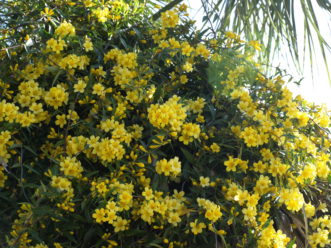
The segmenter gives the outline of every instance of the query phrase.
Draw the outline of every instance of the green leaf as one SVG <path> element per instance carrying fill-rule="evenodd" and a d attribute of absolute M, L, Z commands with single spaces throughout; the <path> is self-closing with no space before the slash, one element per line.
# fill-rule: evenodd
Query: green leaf
<path fill-rule="evenodd" d="M 289 242 L 291 243 L 287 243 L 289 244 L 285 247 L 287 248 L 293 248 L 296 243 L 296 239 L 294 236 L 294 239 Z"/>
<path fill-rule="evenodd" d="M 82 248 L 87 247 L 89 247 L 90 244 L 91 246 L 90 241 L 92 240 L 96 233 L 96 230 L 93 226 L 85 233 L 82 245 Z"/>
<path fill-rule="evenodd" d="M 196 163 L 196 159 L 189 151 L 182 147 L 180 147 L 181 150 L 184 155 L 184 156 L 191 164 L 195 164 Z"/>
<path fill-rule="evenodd" d="M 124 47 L 125 49 L 129 49 L 129 47 L 127 43 L 124 38 L 120 36 L 119 38 L 121 42 L 121 43 Z"/>
<path fill-rule="evenodd" d="M 33 149 L 28 146 L 25 146 L 24 144 L 23 148 L 31 152 L 33 155 L 38 156 L 38 155 Z"/>
<path fill-rule="evenodd" d="M 326 50 L 331 51 L 331 45 L 325 39 L 325 34 L 322 34 L 319 25 L 322 21 L 316 14 L 316 6 L 328 12 L 329 18 L 331 15 L 331 9 L 329 1 L 318 0 L 314 6 L 311 0 L 290 1 L 276 0 L 272 1 L 268 0 L 253 1 L 249 0 L 202 0 L 204 15 L 202 19 L 204 26 L 208 25 L 212 29 L 220 31 L 222 33 L 229 30 L 241 35 L 243 39 L 252 40 L 258 40 L 261 44 L 265 44 L 265 48 L 259 57 L 260 62 L 269 64 L 273 59 L 275 55 L 280 53 L 282 47 L 286 48 L 289 55 L 288 62 L 292 62 L 300 73 L 304 63 L 306 50 L 308 49 L 311 68 L 316 61 L 313 58 L 316 52 L 316 45 L 319 46 L 321 55 L 331 83 L 330 72 L 326 55 Z M 302 32 L 297 25 L 298 20 L 304 24 L 303 29 L 304 39 L 302 51 L 299 51 L 298 36 Z M 301 16 L 297 13 L 303 11 L 303 20 L 300 20 Z"/>
<path fill-rule="evenodd" d="M 37 240 L 40 244 L 41 243 L 43 242 L 41 238 L 40 237 L 38 232 L 31 228 L 32 229 L 29 229 L 27 230 L 29 234 L 33 237 L 33 239 Z"/>

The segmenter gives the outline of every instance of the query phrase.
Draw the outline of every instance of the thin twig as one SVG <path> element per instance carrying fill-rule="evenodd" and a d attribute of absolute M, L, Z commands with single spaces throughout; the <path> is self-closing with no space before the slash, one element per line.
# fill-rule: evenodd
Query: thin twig
<path fill-rule="evenodd" d="M 20 160 L 19 161 L 20 166 L 21 170 L 20 177 L 20 186 L 22 187 L 22 191 L 25 198 L 29 203 L 30 201 L 28 197 L 27 197 L 23 183 L 23 177 L 24 173 L 23 169 L 24 171 L 23 166 L 23 145 L 21 144 Z"/>
<path fill-rule="evenodd" d="M 213 27 L 212 23 L 210 19 L 209 14 L 207 10 L 207 8 L 205 4 L 205 1 L 203 0 L 201 0 L 202 6 L 206 15 L 206 17 L 210 25 L 210 28 L 213 33 L 215 39 L 217 36 L 217 34 Z"/>
<path fill-rule="evenodd" d="M 19 44 L 21 45 L 17 45 L 10 47 L 2 48 L 0 51 L 1 53 L 1 51 L 5 51 L 11 49 L 13 49 L 24 46 L 23 44 Z"/>

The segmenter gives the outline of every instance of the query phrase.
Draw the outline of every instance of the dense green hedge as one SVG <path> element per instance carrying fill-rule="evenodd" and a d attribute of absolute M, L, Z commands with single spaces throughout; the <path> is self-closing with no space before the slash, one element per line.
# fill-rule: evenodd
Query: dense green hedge
<path fill-rule="evenodd" d="M 66 247 L 287 247 L 327 247 L 330 243 L 331 220 L 330 215 L 330 116 L 325 108 L 308 103 L 299 97 L 293 98 L 280 74 L 268 78 L 253 60 L 254 53 L 262 47 L 255 41 L 243 42 L 238 35 L 229 32 L 209 40 L 203 40 L 203 35 L 194 29 L 193 22 L 187 19 L 186 6 L 182 5 L 163 12 L 157 21 L 148 18 L 153 11 L 138 1 L 26 1 L 7 1 L 8 17 L 1 35 L 0 88 L 1 97 L 0 108 L 0 214 L 0 247 Z"/>

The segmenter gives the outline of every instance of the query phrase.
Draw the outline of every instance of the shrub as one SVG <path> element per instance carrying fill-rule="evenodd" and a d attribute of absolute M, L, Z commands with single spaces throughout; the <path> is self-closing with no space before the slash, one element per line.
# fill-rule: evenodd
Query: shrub
<path fill-rule="evenodd" d="M 326 109 L 308 103 L 299 97 L 293 98 L 280 74 L 268 78 L 252 59 L 255 50 L 260 50 L 260 43 L 242 41 L 239 36 L 229 32 L 215 39 L 203 40 L 203 35 L 194 29 L 193 22 L 186 18 L 185 5 L 162 12 L 160 20 L 152 21 L 147 17 L 150 11 L 137 1 L 51 1 L 46 5 L 41 1 L 8 1 L 8 20 L 1 43 L 11 47 L 1 50 L 0 157 L 1 236 L 2 247 L 232 247 L 294 247 L 295 242 L 298 246 L 324 247 L 330 244 L 331 221 L 329 200 L 330 186 L 330 118 Z M 21 45 L 25 36 L 31 45 Z M 10 15 L 14 12 L 22 16 Z"/>

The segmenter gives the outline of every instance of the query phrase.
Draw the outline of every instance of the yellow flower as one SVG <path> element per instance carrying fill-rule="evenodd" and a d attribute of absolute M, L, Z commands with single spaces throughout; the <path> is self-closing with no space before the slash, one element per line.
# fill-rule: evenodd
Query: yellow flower
<path fill-rule="evenodd" d="M 186 4 L 181 4 L 179 7 L 179 11 L 186 12 L 188 7 Z"/>
<path fill-rule="evenodd" d="M 168 10 L 168 11 L 161 13 L 161 23 L 162 27 L 167 28 L 174 28 L 178 24 L 179 20 L 178 14 L 174 11 L 172 10 Z"/>
<path fill-rule="evenodd" d="M 110 13 L 109 9 L 105 7 L 106 8 L 98 8 L 93 10 L 92 13 L 98 20 L 98 21 L 102 23 L 106 22 L 108 18 Z"/>
<path fill-rule="evenodd" d="M 194 101 L 189 101 L 189 105 L 188 106 L 190 110 L 194 113 L 201 113 L 205 105 L 205 99 L 199 97 Z M 186 75 L 182 75 L 185 76 L 186 78 Z"/>
<path fill-rule="evenodd" d="M 226 171 L 236 171 L 237 167 L 236 169 L 237 164 L 235 160 L 234 160 L 232 156 L 230 156 L 228 160 L 224 162 L 224 164 L 226 167 Z"/>
<path fill-rule="evenodd" d="M 32 247 L 34 248 L 48 248 L 48 246 L 43 244 L 38 244 L 35 246 Z"/>
<path fill-rule="evenodd" d="M 234 200 L 238 201 L 239 205 L 242 205 L 240 206 L 244 205 L 244 203 L 248 200 L 250 196 L 248 191 L 246 190 L 242 191 L 244 190 L 238 190 L 237 194 L 234 199 Z"/>
<path fill-rule="evenodd" d="M 186 123 L 182 125 L 182 132 L 181 130 L 182 136 L 179 137 L 179 141 L 181 141 L 186 145 L 194 140 L 192 139 L 194 138 L 198 138 L 200 134 L 201 130 L 199 125 L 198 124 L 190 123 Z"/>
<path fill-rule="evenodd" d="M 106 221 L 106 212 L 104 208 L 99 208 L 101 209 L 96 209 L 92 216 L 96 221 L 97 223 L 101 223 L 105 221 Z"/>
<path fill-rule="evenodd" d="M 246 207 L 248 208 L 244 208 L 242 211 L 244 215 L 244 220 L 250 221 L 254 221 L 255 219 L 256 214 L 257 216 L 257 212 L 255 207 Z"/>
<path fill-rule="evenodd" d="M 168 218 L 167 217 L 168 222 L 174 226 L 177 226 L 178 224 L 181 220 L 179 214 L 176 212 L 170 212 Z"/>
<path fill-rule="evenodd" d="M 280 202 L 285 204 L 288 210 L 295 212 L 299 211 L 303 206 L 304 204 L 304 200 L 303 196 L 297 187 L 293 189 L 282 189 L 280 193 Z"/>
<path fill-rule="evenodd" d="M 131 202 L 132 198 L 133 198 L 131 193 L 127 191 L 122 192 L 119 196 L 120 202 L 123 204 L 129 204 Z"/>
<path fill-rule="evenodd" d="M 29 109 L 35 113 L 35 114 L 43 112 L 43 108 L 41 103 L 37 103 L 35 102 L 31 104 L 29 108 Z"/>
<path fill-rule="evenodd" d="M 70 191 L 71 189 L 71 183 L 67 178 L 55 176 L 52 176 L 51 186 L 55 188 L 57 188 L 62 191 Z"/>
<path fill-rule="evenodd" d="M 47 48 L 54 52 L 58 54 L 66 47 L 66 44 L 64 40 L 60 39 L 57 40 L 53 38 L 50 39 L 46 42 L 47 46 Z"/>
<path fill-rule="evenodd" d="M 202 233 L 203 229 L 207 227 L 206 226 L 205 223 L 197 223 L 198 220 L 194 220 L 196 221 L 190 223 L 191 230 L 194 235 L 196 235 L 200 233 Z"/>
<path fill-rule="evenodd" d="M 69 176 L 71 176 L 77 178 L 81 178 L 82 176 L 83 167 L 81 166 L 81 162 L 75 157 L 67 157 L 63 159 L 62 160 L 60 163 L 60 170 L 63 171 L 64 175 Z"/>
<path fill-rule="evenodd" d="M 210 178 L 206 177 L 200 176 L 199 181 L 200 179 L 200 186 L 202 187 L 206 187 L 210 186 Z"/>
<path fill-rule="evenodd" d="M 0 188 L 3 188 L 5 185 L 5 181 L 6 181 L 8 177 L 9 176 L 5 175 L 4 170 L 5 170 L 3 166 L 0 166 Z M 3 162 L 1 161 L 0 161 L 1 163 Z"/>
<path fill-rule="evenodd" d="M 252 47 L 256 50 L 260 51 L 261 49 L 261 45 L 258 41 L 254 40 L 251 41 L 250 42 L 249 40 L 248 45 Z"/>
<path fill-rule="evenodd" d="M 93 44 L 90 38 L 88 37 L 86 37 L 84 43 L 83 42 L 83 46 L 85 50 L 86 51 L 93 51 Z"/>
<path fill-rule="evenodd" d="M 65 37 L 66 36 L 74 36 L 75 34 L 75 29 L 73 25 L 72 24 L 65 21 L 62 23 L 56 28 L 55 33 L 57 35 L 61 38 Z"/>
<path fill-rule="evenodd" d="M 117 217 L 116 221 L 114 221 L 112 225 L 114 226 L 114 231 L 117 232 L 124 231 L 128 229 L 129 228 L 128 225 L 129 221 L 125 219 L 124 219 L 121 217 Z"/>
<path fill-rule="evenodd" d="M 147 187 L 146 186 L 143 192 L 142 191 L 142 196 L 144 196 L 146 200 L 150 200 L 154 198 L 153 191 L 151 188 Z"/>
<path fill-rule="evenodd" d="M 263 161 L 257 161 L 259 162 L 255 162 L 254 161 L 252 170 L 256 172 L 263 173 L 266 171 L 267 165 L 268 164 L 261 162 Z"/>
<path fill-rule="evenodd" d="M 316 176 L 316 166 L 313 164 L 307 164 L 302 171 L 300 175 L 303 179 L 307 179 L 314 180 Z"/>
<path fill-rule="evenodd" d="M 183 105 L 177 102 L 181 99 L 176 95 L 172 97 L 162 105 L 156 104 L 152 104 L 148 109 L 148 118 L 151 124 L 154 126 L 158 128 L 168 128 L 171 130 L 176 131 L 180 131 L 182 124 L 183 126 L 183 122 L 187 116 L 186 114 L 186 110 L 183 106 Z"/>
<path fill-rule="evenodd" d="M 193 67 L 191 63 L 190 62 L 186 62 L 183 66 L 184 67 L 182 67 L 185 72 L 192 72 L 193 71 Z"/>
<path fill-rule="evenodd" d="M 63 248 L 63 247 L 60 243 L 56 242 L 53 244 L 55 248 Z"/>
<path fill-rule="evenodd" d="M 171 159 L 168 161 L 165 159 L 160 160 L 156 162 L 156 166 L 155 168 L 157 173 L 159 174 L 163 174 L 166 176 L 176 176 L 180 174 L 181 172 L 181 162 L 180 162 L 178 157 L 173 157 L 175 158 Z"/>
<path fill-rule="evenodd" d="M 315 208 L 312 204 L 308 203 L 309 204 L 305 204 L 304 207 L 305 213 L 307 218 L 312 218 L 315 214 Z"/>
<path fill-rule="evenodd" d="M 66 115 L 64 114 L 60 115 L 56 115 L 56 119 L 55 124 L 61 127 L 61 128 L 65 127 L 63 126 L 66 125 L 67 121 L 66 120 Z"/>
<path fill-rule="evenodd" d="M 214 143 L 210 146 L 211 151 L 215 153 L 216 153 L 220 152 L 220 148 L 218 144 Z"/>
<path fill-rule="evenodd" d="M 254 191 L 260 195 L 266 194 L 269 190 L 269 186 L 271 185 L 271 181 L 268 176 L 266 176 L 260 175 L 259 179 L 256 182 L 256 184 L 254 188 Z"/>
<path fill-rule="evenodd" d="M 212 205 L 211 208 L 207 209 L 205 215 L 206 218 L 213 222 L 216 222 L 222 215 L 221 210 L 220 212 L 220 207 L 215 205 Z"/>
<path fill-rule="evenodd" d="M 86 83 L 82 80 L 81 79 L 75 84 L 74 85 L 74 92 L 84 93 L 84 89 L 86 88 Z"/>
<path fill-rule="evenodd" d="M 256 207 L 258 203 L 259 198 L 260 200 L 259 194 L 251 194 L 253 195 L 249 195 L 249 196 L 246 203 L 247 207 Z"/>
<path fill-rule="evenodd" d="M 53 109 L 57 109 L 67 103 L 68 99 L 68 94 L 62 86 L 58 85 L 56 87 L 52 87 L 48 92 L 46 92 L 44 99 L 46 103 L 47 104 L 53 107 L 55 108 Z"/>
<path fill-rule="evenodd" d="M 40 12 L 41 15 L 50 16 L 54 15 L 54 11 L 53 10 L 46 7 L 45 9 L 44 7 L 44 10 Z"/>
<path fill-rule="evenodd" d="M 183 42 L 181 46 L 181 48 L 182 54 L 189 57 L 194 50 L 194 48 L 190 46 L 191 45 L 187 42 Z"/>
<path fill-rule="evenodd" d="M 105 87 L 100 83 L 95 84 L 93 86 L 93 90 L 92 94 L 95 94 L 102 97 L 105 95 Z"/>
<path fill-rule="evenodd" d="M 309 243 L 311 246 L 312 247 L 325 247 L 328 245 L 330 245 L 329 232 L 328 230 L 324 230 L 318 229 L 317 232 L 315 232 L 312 234 L 308 236 Z"/>
<path fill-rule="evenodd" d="M 205 45 L 200 43 L 201 44 L 197 44 L 199 45 L 197 46 L 195 51 L 197 55 L 200 55 L 206 59 L 209 57 L 210 53 L 210 52 L 206 47 Z"/>

